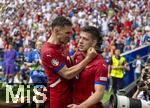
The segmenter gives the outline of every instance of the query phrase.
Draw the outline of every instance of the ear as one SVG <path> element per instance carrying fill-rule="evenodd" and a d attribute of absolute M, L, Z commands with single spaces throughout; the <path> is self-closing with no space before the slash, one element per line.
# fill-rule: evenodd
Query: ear
<path fill-rule="evenodd" d="M 55 27 L 53 30 L 54 33 L 57 34 L 59 34 L 57 33 L 61 30 L 60 29 L 59 27 Z"/>
<path fill-rule="evenodd" d="M 97 40 L 93 40 L 92 45 L 92 47 L 95 47 L 97 43 Z"/>

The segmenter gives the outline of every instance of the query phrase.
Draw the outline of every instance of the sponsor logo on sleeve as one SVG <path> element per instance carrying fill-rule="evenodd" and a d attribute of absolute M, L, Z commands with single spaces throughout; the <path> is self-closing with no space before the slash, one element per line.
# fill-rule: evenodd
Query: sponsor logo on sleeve
<path fill-rule="evenodd" d="M 100 80 L 103 81 L 107 81 L 107 77 L 100 77 Z"/>

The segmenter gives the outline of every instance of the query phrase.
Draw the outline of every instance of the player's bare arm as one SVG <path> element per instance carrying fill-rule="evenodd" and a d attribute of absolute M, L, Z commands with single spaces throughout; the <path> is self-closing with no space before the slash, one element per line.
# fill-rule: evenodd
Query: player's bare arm
<path fill-rule="evenodd" d="M 101 100 L 104 94 L 105 88 L 105 86 L 103 85 L 95 84 L 95 92 L 86 100 L 80 104 L 79 105 L 73 104 L 68 105 L 67 107 L 72 108 L 88 108 L 97 103 Z"/>
<path fill-rule="evenodd" d="M 78 64 L 69 68 L 66 67 L 68 66 L 64 66 L 60 71 L 59 74 L 63 77 L 67 79 L 71 79 L 81 72 L 88 64 L 90 62 L 97 56 L 97 53 L 95 49 L 93 48 L 89 48 L 87 52 L 87 54 L 84 60 L 82 61 Z"/>

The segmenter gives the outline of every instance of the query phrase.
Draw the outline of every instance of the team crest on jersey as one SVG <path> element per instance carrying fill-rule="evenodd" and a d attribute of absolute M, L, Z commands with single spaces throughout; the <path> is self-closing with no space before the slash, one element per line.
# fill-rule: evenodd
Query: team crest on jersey
<path fill-rule="evenodd" d="M 59 61 L 56 59 L 52 59 L 51 61 L 52 65 L 57 66 L 59 65 Z"/>

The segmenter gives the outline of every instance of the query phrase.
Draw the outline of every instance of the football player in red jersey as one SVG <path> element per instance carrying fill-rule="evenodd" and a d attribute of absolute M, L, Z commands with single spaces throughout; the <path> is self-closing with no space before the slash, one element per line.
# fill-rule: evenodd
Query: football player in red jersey
<path fill-rule="evenodd" d="M 68 105 L 68 107 L 73 108 L 102 108 L 102 105 L 100 101 L 103 97 L 107 81 L 108 67 L 106 64 L 106 63 L 101 55 L 97 55 L 92 62 L 90 62 L 82 72 L 77 75 L 73 82 L 73 104 Z M 85 58 L 87 54 L 87 50 L 91 47 L 95 47 L 101 46 L 102 41 L 102 37 L 100 35 L 99 31 L 96 27 L 90 26 L 88 26 L 81 29 L 79 41 L 78 48 L 78 52 L 75 53 L 74 60 L 75 64 L 81 63 L 81 61 Z"/>
<path fill-rule="evenodd" d="M 87 53 L 87 55 L 83 61 L 76 65 L 69 68 L 67 66 L 67 61 L 65 56 L 63 53 L 63 46 L 65 46 L 69 40 L 70 36 L 72 32 L 72 23 L 66 18 L 62 16 L 57 16 L 53 21 L 51 27 L 52 25 L 52 33 L 50 37 L 47 42 L 43 45 L 41 52 L 42 63 L 46 73 L 48 75 L 48 79 L 50 84 L 50 108 L 66 108 L 68 104 L 71 104 L 71 88 L 69 82 L 70 82 L 69 79 L 71 79 L 81 72 L 91 60 L 95 58 L 97 54 L 94 48 L 90 48 Z"/>

